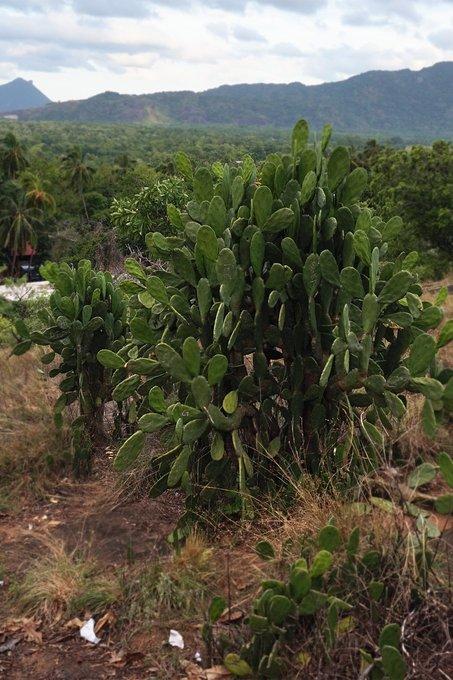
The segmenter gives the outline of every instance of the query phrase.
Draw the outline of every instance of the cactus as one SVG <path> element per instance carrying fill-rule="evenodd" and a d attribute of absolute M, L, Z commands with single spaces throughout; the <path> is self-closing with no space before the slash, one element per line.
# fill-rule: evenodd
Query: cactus
<path fill-rule="evenodd" d="M 74 470 L 80 474 L 90 470 L 92 445 L 96 444 L 103 435 L 103 412 L 105 402 L 111 398 L 111 387 L 110 374 L 112 370 L 122 370 L 126 361 L 117 353 L 124 344 L 126 331 L 126 307 L 123 293 L 114 285 L 111 274 L 93 271 L 89 261 L 83 259 L 75 269 L 66 264 L 48 263 L 41 268 L 41 273 L 55 288 L 50 297 L 50 309 L 39 312 L 47 328 L 43 333 L 29 332 L 22 321 L 16 330 L 23 341 L 15 347 L 14 353 L 22 352 L 23 342 L 27 343 L 27 349 L 33 344 L 48 347 L 52 350 L 41 358 L 44 364 L 58 363 L 49 371 L 52 377 L 61 376 L 60 389 L 62 393 L 55 405 L 55 418 L 57 423 L 61 423 L 63 409 L 76 402 L 80 413 L 73 423 Z M 131 391 L 132 384 L 137 386 L 141 380 L 137 375 L 126 379 L 114 388 L 122 398 Z M 145 437 L 141 432 L 133 441 Z M 102 364 L 97 361 L 97 354 L 102 360 Z"/>
<path fill-rule="evenodd" d="M 371 536 L 364 536 L 361 542 L 359 527 L 354 528 L 345 538 L 334 525 L 329 524 L 322 528 L 314 539 L 305 538 L 300 541 L 300 557 L 291 564 L 283 566 L 284 580 L 268 578 L 261 583 L 261 591 L 256 598 L 245 621 L 250 631 L 250 639 L 233 658 L 236 662 L 241 658 L 258 677 L 283 677 L 289 671 L 279 653 L 292 648 L 301 639 L 308 643 L 307 632 L 315 625 L 323 630 L 327 649 L 335 645 L 338 637 L 354 628 L 355 623 L 354 606 L 361 610 L 367 607 L 373 613 L 377 601 L 384 597 L 385 583 L 373 579 L 369 568 L 371 552 L 376 566 L 383 566 L 383 555 L 375 550 L 363 551 L 362 544 L 369 543 Z M 399 625 L 389 623 L 381 632 L 379 639 L 380 657 L 374 658 L 370 656 L 369 662 L 385 672 L 391 680 L 403 678 L 404 661 L 399 651 L 401 633 Z M 268 541 L 260 540 L 255 549 L 257 554 L 265 560 L 276 558 L 276 550 Z M 283 555 L 274 562 L 274 569 L 282 568 Z M 317 552 L 317 547 L 328 545 L 336 554 L 329 552 L 323 547 Z M 234 674 L 233 667 L 226 666 Z"/>
<path fill-rule="evenodd" d="M 222 493 L 233 513 L 239 506 L 246 517 L 253 512 L 253 493 L 281 480 L 281 468 L 300 474 L 300 452 L 306 452 L 302 467 L 317 472 L 322 460 L 333 460 L 321 453 L 336 446 L 339 461 L 350 462 L 353 438 L 367 455 L 354 455 L 354 462 L 366 467 L 386 445 L 381 433 L 397 422 L 405 413 L 404 391 L 421 392 L 426 398 L 423 421 L 431 434 L 452 404 L 451 387 L 436 358 L 437 349 L 451 339 L 451 329 L 442 333 L 438 343 L 426 332 L 442 321 L 442 308 L 421 301 L 418 280 L 411 270 L 415 254 L 389 261 L 383 233 L 390 227 L 360 202 L 366 186 L 366 172 L 360 168 L 350 171 L 349 152 L 340 146 L 327 159 L 325 151 L 330 135 L 328 127 L 321 141 L 309 147 L 306 121 L 300 121 L 292 132 L 292 156 L 270 155 L 258 171 L 249 156 L 240 166 L 193 169 L 187 157 L 179 153 L 175 164 L 192 185 L 195 191 L 184 212 L 171 206 L 172 237 L 152 232 L 146 242 L 167 266 L 151 275 L 129 260 L 126 269 L 136 280 L 122 283 L 134 313 L 131 323 L 132 340 L 117 358 L 102 351 L 98 360 L 118 372 L 113 398 L 132 400 L 143 431 L 156 431 L 159 426 L 169 429 L 175 454 L 151 462 L 158 482 L 155 491 L 166 489 L 172 465 L 185 445 L 191 449 L 184 474 L 174 483 L 184 485 L 189 509 L 193 503 L 214 504 Z M 158 412 L 166 418 L 140 419 L 156 411 L 151 392 L 157 386 L 171 397 Z"/>

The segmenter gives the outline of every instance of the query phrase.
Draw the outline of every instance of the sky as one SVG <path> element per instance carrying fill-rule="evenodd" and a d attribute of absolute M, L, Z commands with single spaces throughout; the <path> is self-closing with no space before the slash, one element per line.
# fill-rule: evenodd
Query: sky
<path fill-rule="evenodd" d="M 223 84 L 262 82 L 284 83 L 298 81 L 308 84 L 340 80 L 371 69 L 418 69 L 453 58 L 453 0 L 0 0 L 0 84 L 18 77 L 29 79 L 53 100 L 82 99 L 106 90 L 124 93 L 147 93 L 165 90 L 203 90 Z"/>

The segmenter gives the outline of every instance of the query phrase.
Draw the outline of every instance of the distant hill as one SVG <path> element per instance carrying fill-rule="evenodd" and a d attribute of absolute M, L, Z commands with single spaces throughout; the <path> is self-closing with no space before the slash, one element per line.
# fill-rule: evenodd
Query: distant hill
<path fill-rule="evenodd" d="M 325 122 L 331 122 L 337 132 L 374 133 L 448 137 L 453 135 L 453 62 L 442 62 L 417 71 L 407 69 L 396 71 L 370 71 L 338 82 L 309 86 L 296 82 L 289 84 L 259 84 L 225 85 L 199 93 L 188 91 L 135 95 L 123 95 L 112 92 L 106 92 L 85 100 L 50 104 L 44 108 L 23 112 L 19 115 L 20 119 L 89 122 L 140 122 L 198 124 L 229 124 L 239 126 L 273 126 L 284 128 L 292 126 L 299 117 L 306 117 L 315 129 L 320 129 Z"/>
<path fill-rule="evenodd" d="M 32 81 L 28 81 L 21 78 L 16 79 L 0 86 L 0 113 L 16 112 L 23 109 L 30 109 L 44 106 L 52 101 L 34 86 Z"/>

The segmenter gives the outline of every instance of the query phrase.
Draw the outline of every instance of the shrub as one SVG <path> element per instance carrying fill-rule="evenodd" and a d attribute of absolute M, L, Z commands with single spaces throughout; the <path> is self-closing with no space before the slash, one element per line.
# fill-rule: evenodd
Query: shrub
<path fill-rule="evenodd" d="M 292 155 L 270 155 L 258 173 L 250 156 L 238 167 L 199 168 L 194 174 L 188 158 L 178 158 L 193 182 L 194 196 L 183 212 L 168 206 L 175 235 L 147 234 L 147 246 L 158 251 L 169 267 L 150 276 L 133 260 L 126 261 L 126 268 L 137 280 L 124 283 L 137 316 L 130 322 L 134 342 L 116 355 L 98 355 L 104 365 L 118 367 L 113 398 L 121 402 L 132 398 L 139 428 L 121 447 L 114 462 L 117 469 L 130 467 L 140 451 L 147 433 L 169 428 L 173 444 L 168 452 L 151 460 L 157 479 L 153 494 L 178 485 L 188 494 L 188 504 L 216 501 L 216 490 L 230 490 L 230 508 L 252 516 L 252 495 L 281 482 L 281 477 L 351 463 L 375 463 L 385 447 L 383 432 L 405 413 L 405 391 L 421 392 L 426 398 L 423 416 L 426 430 L 433 435 L 443 415 L 446 395 L 451 403 L 452 380 L 436 361 L 436 350 L 451 339 L 451 325 L 443 329 L 438 342 L 426 331 L 439 325 L 443 315 L 441 307 L 420 301 L 421 287 L 411 269 L 416 258 L 414 252 L 388 261 L 385 235 L 398 217 L 386 223 L 359 202 L 366 185 L 366 171 L 359 167 L 351 172 L 348 149 L 338 146 L 327 159 L 324 154 L 331 133 L 328 126 L 314 147 L 307 146 L 308 126 L 302 119 L 293 130 Z"/>
<path fill-rule="evenodd" d="M 453 153 L 453 145 L 445 141 L 438 141 L 427 147 L 416 146 L 406 149 L 396 149 L 376 147 L 370 147 L 368 158 L 360 159 L 365 163 L 369 162 L 371 179 L 369 188 L 370 204 L 377 209 L 385 219 L 397 214 L 404 219 L 404 227 L 395 231 L 389 238 L 390 254 L 397 256 L 403 246 L 420 250 L 419 273 L 424 278 L 441 278 L 449 269 L 453 245 L 451 224 L 453 217 L 451 206 L 452 185 L 451 172 Z"/>
<path fill-rule="evenodd" d="M 186 186 L 182 179 L 175 177 L 170 177 L 165 179 L 157 180 L 152 186 L 143 188 L 136 194 L 130 197 L 122 197 L 113 201 L 110 213 L 111 219 L 115 229 L 118 242 L 123 249 L 134 248 L 145 250 L 145 236 L 151 229 L 165 233 L 168 233 L 170 226 L 167 215 L 166 203 L 171 203 L 179 207 L 187 200 Z"/>
<path fill-rule="evenodd" d="M 48 263 L 40 271 L 55 288 L 49 299 L 49 309 L 44 308 L 37 313 L 46 326 L 44 332 L 30 331 L 22 319 L 17 321 L 15 328 L 21 339 L 12 352 L 17 355 L 23 354 L 34 344 L 48 347 L 52 350 L 40 359 L 45 364 L 52 364 L 58 357 L 59 363 L 50 370 L 51 377 L 62 376 L 60 383 L 61 394 L 55 405 L 55 415 L 57 422 L 61 422 L 63 409 L 76 402 L 80 411 L 78 417 L 73 421 L 75 468 L 79 473 L 90 469 L 91 445 L 102 439 L 104 405 L 111 392 L 109 373 L 96 359 L 97 352 L 108 348 L 119 349 L 124 342 L 126 309 L 121 291 L 115 288 L 111 274 L 93 271 L 89 261 L 81 260 L 76 270 L 65 263 L 59 265 Z"/>
<path fill-rule="evenodd" d="M 314 149 L 307 146 L 308 126 L 301 120 L 293 131 L 292 156 L 269 156 L 258 173 L 252 159 L 246 156 L 240 168 L 199 168 L 193 175 L 194 198 L 182 213 L 168 206 L 175 234 L 169 237 L 155 231 L 147 236 L 148 247 L 158 251 L 169 267 L 150 276 L 132 259 L 125 266 L 138 281 L 124 284 L 138 313 L 130 324 L 135 344 L 116 356 L 99 357 L 104 364 L 117 366 L 121 380 L 112 393 L 118 402 L 137 397 L 138 429 L 122 446 L 114 462 L 118 470 L 130 466 L 142 448 L 146 434 L 168 427 L 173 435 L 173 448 L 151 462 L 158 478 L 153 493 L 180 485 L 191 500 L 213 502 L 218 488 L 237 490 L 230 499 L 236 508 L 241 504 L 243 517 L 252 514 L 250 495 L 276 483 L 283 473 L 298 475 L 304 470 L 318 472 L 323 464 L 334 468 L 352 462 L 375 464 L 385 447 L 383 432 L 405 413 L 405 391 L 421 392 L 426 398 L 423 416 L 426 431 L 433 435 L 451 397 L 453 379 L 436 362 L 436 350 L 451 339 L 452 325 L 446 325 L 437 342 L 427 331 L 442 323 L 442 308 L 420 300 L 421 287 L 411 270 L 417 254 L 401 255 L 394 261 L 386 260 L 385 232 L 393 229 L 396 216 L 386 223 L 359 202 L 366 185 L 366 172 L 362 167 L 351 171 L 347 148 L 337 147 L 328 159 L 323 155 L 331 133 L 328 127 Z M 186 174 L 193 172 L 186 158 Z"/>

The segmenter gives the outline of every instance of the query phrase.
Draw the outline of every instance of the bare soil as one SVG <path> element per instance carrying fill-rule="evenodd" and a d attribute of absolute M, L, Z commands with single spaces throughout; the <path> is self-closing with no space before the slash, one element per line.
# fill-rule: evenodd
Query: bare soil
<path fill-rule="evenodd" d="M 110 678 L 125 678 L 136 680 L 144 678 L 162 677 L 152 665 L 152 660 L 147 654 L 147 648 L 155 645 L 157 635 L 163 645 L 168 637 L 168 630 L 152 630 L 147 634 L 124 638 L 124 632 L 105 626 L 100 635 L 102 642 L 95 646 L 81 639 L 78 626 L 67 628 L 63 621 L 54 626 L 43 625 L 18 616 L 11 608 L 1 591 L 6 592 L 11 581 L 20 577 L 32 560 L 42 554 L 43 544 L 35 537 L 43 532 L 64 540 L 69 549 L 78 547 L 87 548 L 100 565 L 108 570 L 121 568 L 132 558 L 136 561 L 152 561 L 169 550 L 166 538 L 177 520 L 181 505 L 176 495 L 168 495 L 156 500 L 145 498 L 125 503 L 117 503 L 106 495 L 108 480 L 100 476 L 93 481 L 81 482 L 62 481 L 46 501 L 27 503 L 16 513 L 4 512 L 0 514 L 0 563 L 5 572 L 4 583 L 0 588 L 0 650 L 5 643 L 17 641 L 12 651 L 0 652 L 0 677 L 10 680 L 88 680 Z"/>

